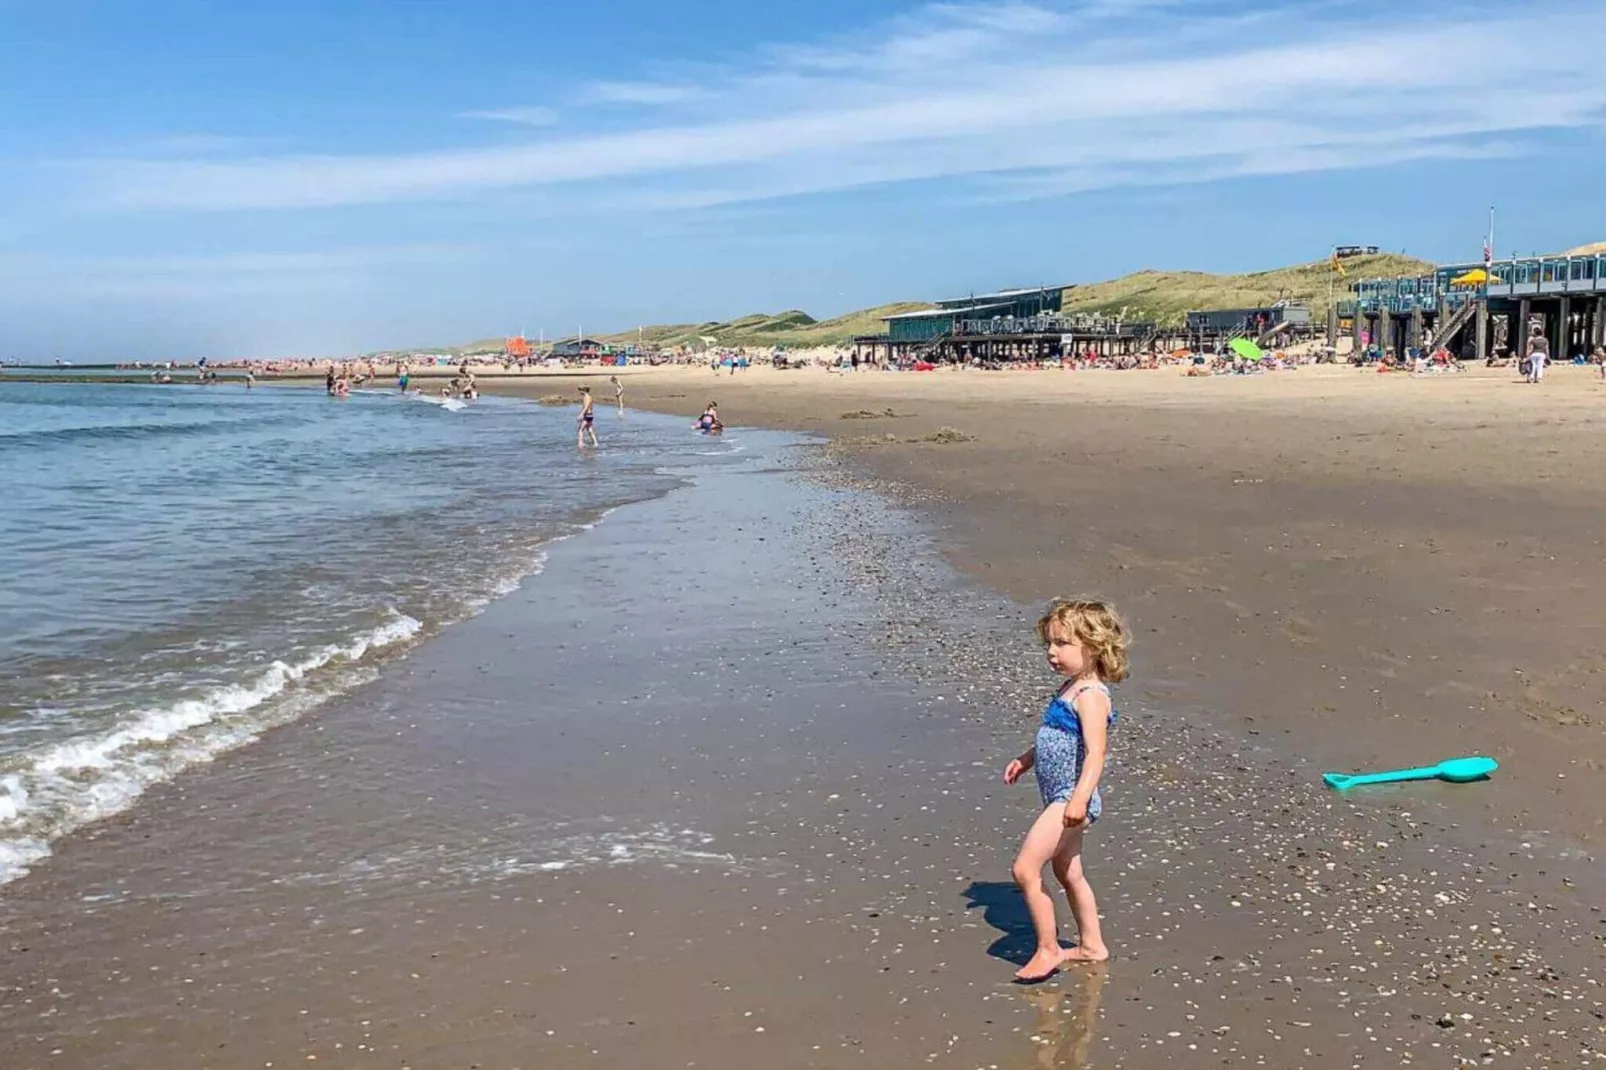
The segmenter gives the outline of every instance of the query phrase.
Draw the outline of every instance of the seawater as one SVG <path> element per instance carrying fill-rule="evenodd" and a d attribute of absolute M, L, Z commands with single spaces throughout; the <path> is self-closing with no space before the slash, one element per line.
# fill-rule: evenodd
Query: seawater
<path fill-rule="evenodd" d="M 130 806 L 146 788 L 251 741 L 267 728 L 304 716 L 326 699 L 370 678 L 383 660 L 475 611 L 541 567 L 544 545 L 587 528 L 612 507 L 666 493 L 687 473 L 741 452 L 738 434 L 712 440 L 692 433 L 682 420 L 599 408 L 600 450 L 575 449 L 574 410 L 497 397 L 452 404 L 376 390 L 332 400 L 316 389 L 43 383 L 0 386 L 0 740 L 0 884 L 47 856 L 53 839 Z"/>

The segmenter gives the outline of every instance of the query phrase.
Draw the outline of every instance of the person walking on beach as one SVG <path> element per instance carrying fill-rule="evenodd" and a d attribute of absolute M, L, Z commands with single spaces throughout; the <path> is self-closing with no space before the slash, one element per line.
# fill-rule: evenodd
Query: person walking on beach
<path fill-rule="evenodd" d="M 597 446 L 598 441 L 595 429 L 595 422 L 594 401 L 588 386 L 580 386 L 579 391 L 581 396 L 582 408 L 577 420 L 577 446 L 584 448 L 588 435 L 590 440 L 590 445 Z"/>
<path fill-rule="evenodd" d="M 1011 872 L 1024 897 L 1036 935 L 1036 953 L 1016 974 L 1017 981 L 1032 983 L 1047 979 L 1068 963 L 1103 962 L 1110 957 L 1101 932 L 1096 898 L 1083 870 L 1083 835 L 1102 814 L 1102 802 L 1098 788 L 1105 761 L 1108 728 L 1117 720 L 1109 686 L 1128 677 L 1128 631 L 1115 610 L 1101 600 L 1054 599 L 1036 626 L 1052 669 L 1066 677 L 1045 710 L 1033 745 L 1006 766 L 1004 781 L 1013 786 L 1027 770 L 1034 770 L 1044 808 L 1026 835 Z M 1053 901 L 1044 886 L 1042 869 L 1048 864 L 1068 895 L 1078 934 L 1077 946 L 1067 949 L 1060 946 Z"/>
<path fill-rule="evenodd" d="M 1548 360 L 1548 340 L 1540 330 L 1536 329 L 1529 340 L 1527 353 L 1529 362 L 1527 381 L 1534 384 L 1542 382 L 1545 366 Z"/>
<path fill-rule="evenodd" d="M 624 388 L 622 383 L 617 375 L 612 375 L 609 380 L 614 389 L 618 411 L 622 416 L 624 409 L 623 404 Z"/>

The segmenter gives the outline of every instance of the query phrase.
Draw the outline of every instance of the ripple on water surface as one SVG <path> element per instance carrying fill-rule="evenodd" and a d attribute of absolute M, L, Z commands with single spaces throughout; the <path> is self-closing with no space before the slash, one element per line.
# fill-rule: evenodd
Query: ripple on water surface
<path fill-rule="evenodd" d="M 7 509 L 0 513 L 0 552 L 8 562 L 0 588 L 0 884 L 48 854 L 52 839 L 129 806 L 145 789 L 297 717 L 372 674 L 382 660 L 514 588 L 542 564 L 544 544 L 587 527 L 613 506 L 666 492 L 686 474 L 740 451 L 739 435 L 715 444 L 673 420 L 637 413 L 601 413 L 602 449 L 580 452 L 573 446 L 573 413 L 506 399 L 451 404 L 374 389 L 337 402 L 317 389 L 11 383 L 0 388 L 0 459 L 8 478 Z"/>

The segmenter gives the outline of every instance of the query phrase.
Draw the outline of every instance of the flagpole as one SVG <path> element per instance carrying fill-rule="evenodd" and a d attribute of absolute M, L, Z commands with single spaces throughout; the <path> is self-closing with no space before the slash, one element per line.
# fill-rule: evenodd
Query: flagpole
<path fill-rule="evenodd" d="M 1328 291 L 1329 318 L 1333 325 L 1333 331 L 1328 344 L 1334 347 L 1336 352 L 1337 340 L 1336 336 L 1337 322 L 1337 316 L 1334 298 L 1334 277 L 1337 258 L 1335 245 L 1330 250 L 1330 269 L 1328 273 L 1329 284 Z"/>

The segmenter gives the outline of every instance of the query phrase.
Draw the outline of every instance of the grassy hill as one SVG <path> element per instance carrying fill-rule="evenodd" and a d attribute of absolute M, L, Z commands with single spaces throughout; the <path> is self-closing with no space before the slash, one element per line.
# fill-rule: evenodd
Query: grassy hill
<path fill-rule="evenodd" d="M 1064 292 L 1064 309 L 1069 312 L 1122 313 L 1127 320 L 1149 320 L 1168 325 L 1181 324 L 1189 310 L 1259 307 L 1284 299 L 1308 303 L 1318 323 L 1325 318 L 1329 302 L 1329 285 L 1336 300 L 1348 297 L 1347 281 L 1367 277 L 1416 276 L 1432 272 L 1432 263 L 1394 254 L 1352 257 L 1342 261 L 1349 280 L 1338 278 L 1327 260 L 1241 275 L 1220 275 L 1198 272 L 1166 272 L 1145 270 L 1110 281 L 1073 287 Z"/>
<path fill-rule="evenodd" d="M 1145 270 L 1112 280 L 1067 288 L 1063 294 L 1066 312 L 1092 312 L 1179 326 L 1190 309 L 1261 307 L 1283 299 L 1309 303 L 1317 323 L 1326 318 L 1330 285 L 1333 299 L 1344 300 L 1348 281 L 1334 275 L 1329 260 L 1322 260 L 1259 272 L 1233 275 Z M 746 316 L 729 321 L 660 325 L 599 336 L 602 340 L 624 344 L 640 341 L 663 348 L 698 345 L 700 339 L 711 338 L 723 346 L 803 348 L 839 344 L 855 336 L 883 332 L 882 316 L 933 307 L 923 302 L 900 302 L 852 312 L 820 322 L 800 310 Z M 1369 277 L 1414 276 L 1431 272 L 1433 264 L 1393 253 L 1350 258 L 1343 261 L 1348 280 Z M 498 338 L 423 351 L 456 355 L 478 352 L 500 352 L 505 340 Z"/>
<path fill-rule="evenodd" d="M 818 321 L 802 311 L 792 310 L 772 315 L 756 314 L 729 321 L 711 321 L 698 324 L 662 325 L 601 336 L 604 341 L 628 343 L 640 340 L 663 347 L 697 344 L 700 338 L 715 338 L 721 346 L 765 346 L 782 345 L 793 348 L 834 345 L 857 335 L 880 333 L 885 328 L 879 317 L 931 307 L 926 303 L 904 302 L 856 311 L 826 321 Z"/>

